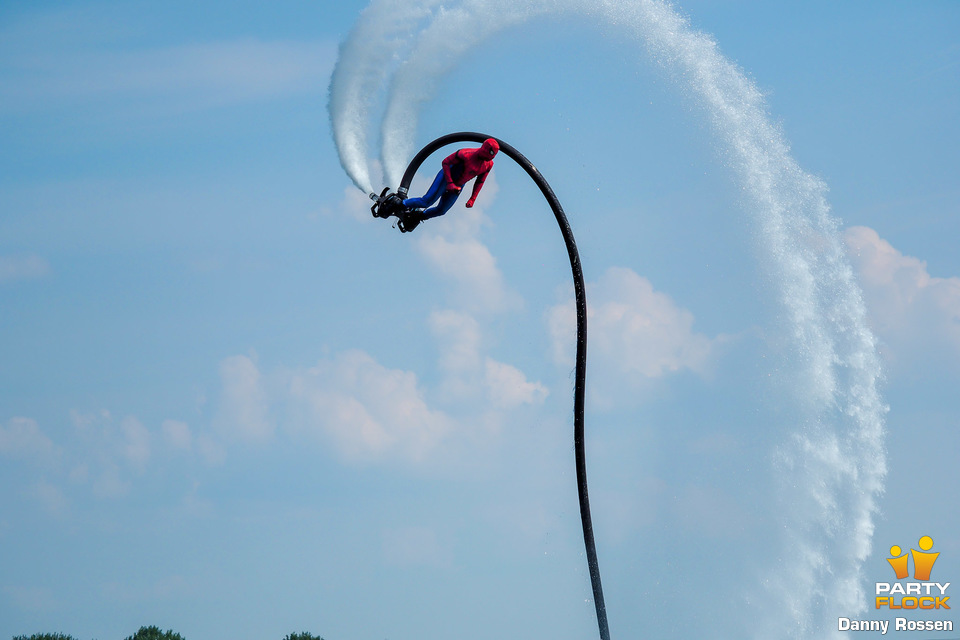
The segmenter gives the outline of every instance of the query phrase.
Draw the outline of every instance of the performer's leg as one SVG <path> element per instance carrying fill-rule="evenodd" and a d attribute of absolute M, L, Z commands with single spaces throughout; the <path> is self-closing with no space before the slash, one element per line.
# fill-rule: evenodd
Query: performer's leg
<path fill-rule="evenodd" d="M 436 207 L 428 209 L 421 214 L 422 219 L 428 219 L 444 215 L 453 205 L 457 200 L 460 194 L 460 191 L 445 190 L 441 196 L 440 201 Z"/>
<path fill-rule="evenodd" d="M 404 206 L 410 208 L 425 208 L 430 206 L 440 198 L 444 191 L 444 182 L 445 178 L 442 168 L 437 175 L 433 183 L 425 195 L 419 198 L 410 198 L 403 201 Z"/>

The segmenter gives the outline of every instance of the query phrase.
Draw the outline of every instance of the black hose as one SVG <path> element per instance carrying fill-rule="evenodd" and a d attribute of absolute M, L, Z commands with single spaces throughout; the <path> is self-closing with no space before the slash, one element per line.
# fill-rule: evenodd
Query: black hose
<path fill-rule="evenodd" d="M 570 225 L 557 198 L 552 189 L 534 165 L 516 149 L 498 138 L 494 138 L 499 143 L 500 151 L 518 163 L 535 182 L 549 203 L 559 225 L 568 253 L 574 282 L 577 314 L 577 339 L 574 402 L 574 441 L 580 512 L 585 546 L 601 640 L 610 639 L 593 530 L 587 486 L 584 439 L 584 410 L 587 336 L 587 310 L 585 288 L 580 260 Z M 458 132 L 439 137 L 428 144 L 410 161 L 397 192 L 400 198 L 406 198 L 414 175 L 423 162 L 436 150 L 449 144 L 464 142 L 481 143 L 492 136 L 471 132 Z"/>

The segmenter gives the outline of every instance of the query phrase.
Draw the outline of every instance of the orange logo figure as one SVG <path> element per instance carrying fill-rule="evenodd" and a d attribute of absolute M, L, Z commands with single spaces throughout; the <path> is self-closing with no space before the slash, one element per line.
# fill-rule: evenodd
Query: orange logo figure
<path fill-rule="evenodd" d="M 908 554 L 904 553 L 901 555 L 902 551 L 901 547 L 895 545 L 890 548 L 890 554 L 895 557 L 887 559 L 888 563 L 892 566 L 896 574 L 897 580 L 908 577 L 908 566 L 909 558 Z"/>
<path fill-rule="evenodd" d="M 933 545 L 932 537 L 924 536 L 919 539 L 918 544 L 923 551 L 918 551 L 911 548 L 911 553 L 914 563 L 914 579 L 922 581 L 928 581 L 934 564 L 939 556 L 939 552 L 933 553 L 924 553 L 931 549 Z M 898 579 L 900 578 L 898 572 Z"/>

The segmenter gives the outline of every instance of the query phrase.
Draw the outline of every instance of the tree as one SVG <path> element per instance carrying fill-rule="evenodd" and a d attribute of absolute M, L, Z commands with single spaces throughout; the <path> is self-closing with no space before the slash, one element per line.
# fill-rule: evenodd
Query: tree
<path fill-rule="evenodd" d="M 142 627 L 135 634 L 124 640 L 185 640 L 181 635 L 170 630 L 164 632 L 156 626 Z"/>
<path fill-rule="evenodd" d="M 322 637 L 313 635 L 313 634 L 306 632 L 296 633 L 288 634 L 283 640 L 324 640 Z"/>
<path fill-rule="evenodd" d="M 48 634 L 50 633 L 45 633 L 43 634 L 34 634 L 29 637 L 25 635 L 16 636 L 11 640 L 77 640 L 71 636 L 59 633 Z"/>

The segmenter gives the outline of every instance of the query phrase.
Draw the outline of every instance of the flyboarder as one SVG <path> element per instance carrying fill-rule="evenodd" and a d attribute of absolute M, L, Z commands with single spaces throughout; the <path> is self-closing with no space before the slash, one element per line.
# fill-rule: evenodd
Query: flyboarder
<path fill-rule="evenodd" d="M 404 231 L 411 231 L 423 220 L 443 215 L 453 206 L 467 182 L 476 177 L 471 196 L 466 203 L 466 208 L 472 208 L 481 189 L 494 163 L 493 159 L 499 150 L 499 144 L 494 138 L 487 138 L 478 149 L 463 148 L 448 156 L 443 160 L 441 169 L 425 195 L 419 198 L 410 198 L 403 200 L 403 205 L 409 212 L 402 217 Z M 430 208 L 439 198 L 439 204 Z"/>

